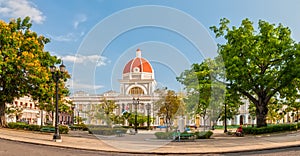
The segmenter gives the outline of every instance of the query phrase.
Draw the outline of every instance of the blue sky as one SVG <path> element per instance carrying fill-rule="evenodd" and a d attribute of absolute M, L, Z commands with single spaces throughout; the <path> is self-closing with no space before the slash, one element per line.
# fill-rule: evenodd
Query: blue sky
<path fill-rule="evenodd" d="M 300 41 L 300 1 L 294 0 L 281 1 L 277 0 L 249 0 L 245 1 L 235 0 L 212 0 L 208 1 L 190 0 L 96 0 L 66 0 L 62 1 L 56 0 L 0 0 L 0 18 L 5 21 L 14 18 L 30 16 L 33 23 L 32 30 L 51 39 L 44 49 L 62 58 L 72 76 L 69 86 L 73 90 L 85 90 L 91 92 L 101 93 L 110 90 L 119 90 L 118 79 L 121 79 L 121 75 L 124 65 L 135 56 L 135 49 L 142 48 L 142 56 L 150 61 L 155 71 L 156 80 L 159 86 L 180 91 L 183 87 L 174 78 L 193 63 L 200 63 L 204 58 L 213 57 L 216 53 L 216 44 L 224 41 L 214 38 L 214 34 L 209 30 L 209 26 L 218 25 L 220 19 L 224 17 L 228 18 L 232 25 L 239 25 L 243 18 L 248 18 L 255 23 L 260 19 L 276 24 L 281 23 L 291 29 L 293 38 L 298 42 Z"/>

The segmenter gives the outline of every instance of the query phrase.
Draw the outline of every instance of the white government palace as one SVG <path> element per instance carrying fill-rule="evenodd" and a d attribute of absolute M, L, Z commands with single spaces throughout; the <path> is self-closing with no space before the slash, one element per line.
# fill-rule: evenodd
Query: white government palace
<path fill-rule="evenodd" d="M 136 57 L 129 61 L 124 67 L 121 80 L 119 80 L 120 84 L 120 92 L 112 91 L 108 91 L 102 94 L 91 94 L 81 91 L 75 92 L 72 96 L 73 104 L 75 104 L 75 110 L 79 116 L 86 119 L 83 123 L 90 124 L 105 124 L 100 120 L 91 120 L 86 112 L 91 108 L 91 105 L 100 104 L 104 99 L 109 100 L 113 100 L 117 104 L 118 108 L 114 110 L 115 115 L 120 115 L 124 112 L 135 112 L 134 99 L 138 99 L 137 113 L 147 115 L 148 109 L 151 117 L 155 116 L 156 112 L 153 106 L 154 101 L 158 99 L 158 95 L 154 93 L 156 83 L 153 69 L 150 63 L 144 58 L 142 58 L 140 48 L 136 52 Z M 155 117 L 154 125 L 159 125 L 159 119 Z M 137 100 L 135 101 L 137 104 Z"/>

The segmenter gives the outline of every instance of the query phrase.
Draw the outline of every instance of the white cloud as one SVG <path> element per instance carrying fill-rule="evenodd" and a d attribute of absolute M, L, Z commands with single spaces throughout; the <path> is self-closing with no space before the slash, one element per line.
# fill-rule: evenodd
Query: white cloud
<path fill-rule="evenodd" d="M 80 23 L 81 23 L 85 22 L 87 19 L 86 15 L 82 14 L 78 15 L 77 15 L 75 20 L 73 24 L 73 26 L 76 30 L 77 28 Z"/>
<path fill-rule="evenodd" d="M 73 33 L 69 33 L 65 35 L 54 36 L 49 34 L 47 34 L 47 37 L 56 41 L 61 41 L 65 42 L 74 41 L 76 35 L 73 34 Z"/>
<path fill-rule="evenodd" d="M 97 55 L 81 56 L 83 55 L 72 56 L 74 55 L 69 55 L 65 56 L 62 56 L 61 59 L 66 62 L 72 62 L 77 64 L 81 64 L 88 63 L 86 62 L 96 63 L 96 66 L 104 66 L 108 64 L 106 63 L 109 63 L 108 59 L 106 57 Z"/>
<path fill-rule="evenodd" d="M 85 32 L 82 32 L 78 33 L 68 33 L 65 35 L 60 35 L 56 36 L 48 34 L 45 36 L 51 39 L 52 41 L 52 39 L 56 41 L 63 42 L 77 41 L 78 39 L 85 35 Z"/>
<path fill-rule="evenodd" d="M 69 88 L 70 88 L 74 90 L 82 89 L 85 90 L 91 90 L 95 89 L 95 90 L 103 88 L 105 86 L 100 85 L 96 85 L 84 84 L 78 83 L 74 81 L 71 80 L 67 82 L 68 89 Z"/>
<path fill-rule="evenodd" d="M 0 0 L 0 17 L 13 18 L 17 18 L 19 17 L 24 18 L 27 16 L 29 16 L 31 18 L 32 22 L 39 24 L 42 24 L 45 19 L 45 15 L 44 17 L 43 14 L 37 7 L 37 6 L 28 0 Z"/>

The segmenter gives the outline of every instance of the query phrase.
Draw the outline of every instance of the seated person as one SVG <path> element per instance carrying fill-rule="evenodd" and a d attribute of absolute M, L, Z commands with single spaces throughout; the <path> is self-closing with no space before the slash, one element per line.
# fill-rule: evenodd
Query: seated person
<path fill-rule="evenodd" d="M 236 133 L 237 136 L 243 136 L 243 132 L 242 125 L 239 125 L 241 126 L 237 128 Z"/>

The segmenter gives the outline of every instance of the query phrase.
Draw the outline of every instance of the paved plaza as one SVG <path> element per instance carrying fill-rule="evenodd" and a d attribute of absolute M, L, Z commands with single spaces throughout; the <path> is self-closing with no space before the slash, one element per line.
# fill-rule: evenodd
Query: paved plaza
<path fill-rule="evenodd" d="M 248 151 L 268 149 L 291 147 L 300 146 L 300 131 L 294 132 L 280 133 L 268 135 L 256 135 L 258 136 L 249 135 L 242 137 L 229 136 L 224 134 L 222 130 L 214 130 L 214 134 L 211 139 L 199 139 L 194 141 L 176 142 L 172 142 L 168 140 L 159 140 L 155 138 L 154 133 L 156 131 L 139 131 L 139 133 L 135 135 L 126 134 L 123 136 L 99 136 L 86 133 L 88 132 L 76 131 L 72 131 L 68 134 L 63 134 L 62 136 L 63 142 L 53 142 L 52 139 L 53 134 L 49 133 L 46 133 L 0 128 L 0 138 L 10 140 L 33 143 L 34 144 L 40 144 L 52 146 L 78 149 L 116 152 L 129 153 L 150 153 L 154 154 L 177 153 L 199 153 L 206 154 L 210 153 L 212 154 L 243 151 Z"/>

